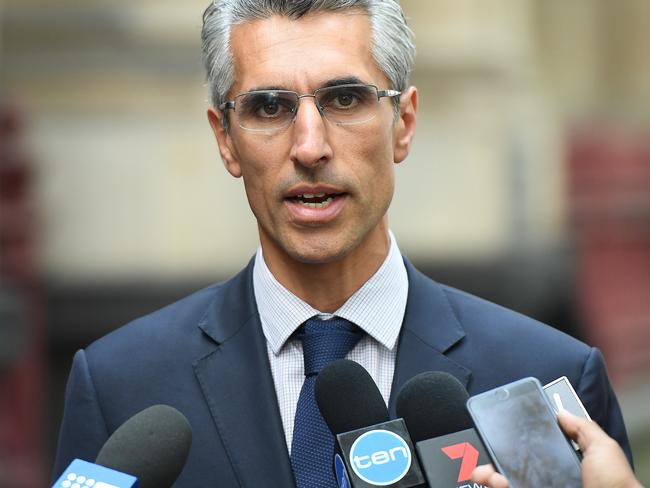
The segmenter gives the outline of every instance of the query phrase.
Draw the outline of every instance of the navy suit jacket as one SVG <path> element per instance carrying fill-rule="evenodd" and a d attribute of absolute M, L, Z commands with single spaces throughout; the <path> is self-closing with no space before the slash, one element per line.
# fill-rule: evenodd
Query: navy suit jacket
<path fill-rule="evenodd" d="M 154 404 L 169 404 L 186 415 L 193 429 L 193 440 L 187 463 L 174 487 L 293 487 L 293 477 L 263 334 L 253 292 L 252 263 L 230 280 L 207 288 L 117 330 L 76 353 L 69 379 L 54 471 L 56 478 L 75 457 L 93 461 L 109 435 L 134 414 Z M 444 371 L 456 376 L 472 395 L 526 376 L 535 376 L 544 384 L 561 376 L 567 376 L 594 420 L 619 442 L 631 460 L 631 454 L 619 406 L 609 382 L 600 352 L 554 329 L 512 311 L 435 282 L 421 274 L 405 259 L 409 281 L 408 302 L 400 336 L 389 408 L 394 416 L 396 395 L 406 380 L 424 371 Z"/>

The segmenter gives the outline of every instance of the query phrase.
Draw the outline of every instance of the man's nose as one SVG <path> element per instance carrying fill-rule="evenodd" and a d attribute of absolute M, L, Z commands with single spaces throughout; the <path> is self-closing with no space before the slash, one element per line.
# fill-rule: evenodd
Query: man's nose
<path fill-rule="evenodd" d="M 328 134 L 328 128 L 324 119 L 319 110 L 314 98 L 310 97 L 305 97 L 300 99 L 300 103 L 293 124 L 292 143 L 292 147 L 290 156 L 293 162 L 308 167 L 312 167 L 326 163 L 332 158 L 332 149 L 329 143 Z"/>

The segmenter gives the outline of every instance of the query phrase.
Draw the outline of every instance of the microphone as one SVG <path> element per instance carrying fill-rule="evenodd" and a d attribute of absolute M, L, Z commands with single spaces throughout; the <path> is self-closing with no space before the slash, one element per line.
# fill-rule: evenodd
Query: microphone
<path fill-rule="evenodd" d="M 415 443 L 421 467 L 428 484 L 432 488 L 458 488 L 462 486 L 473 486 L 469 480 L 472 472 L 477 465 L 491 463 L 490 458 L 483 444 L 475 430 L 473 422 L 465 406 L 469 396 L 463 385 L 452 375 L 442 372 L 425 372 L 414 377 L 405 383 L 397 398 L 396 405 L 397 416 L 404 418 L 412 439 Z"/>
<path fill-rule="evenodd" d="M 409 488 L 423 486 L 424 480 L 405 424 L 402 419 L 390 420 L 386 405 L 376 385 L 367 371 L 356 362 L 343 359 L 331 363 L 318 374 L 315 385 L 315 397 L 322 416 L 336 438 L 336 452 L 334 462 L 334 468 L 339 488 L 369 488 L 379 486 L 387 486 L 395 488 Z"/>
<path fill-rule="evenodd" d="M 136 414 L 119 427 L 109 438 L 100 450 L 95 464 L 76 459 L 67 468 L 52 488 L 68 488 L 74 486 L 100 488 L 170 488 L 184 467 L 188 455 L 192 438 L 191 427 L 186 417 L 174 408 L 166 405 L 154 405 Z"/>

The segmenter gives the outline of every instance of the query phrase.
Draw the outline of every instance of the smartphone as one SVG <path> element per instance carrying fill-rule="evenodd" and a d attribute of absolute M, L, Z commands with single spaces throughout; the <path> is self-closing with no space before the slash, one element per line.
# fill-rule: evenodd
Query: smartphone
<path fill-rule="evenodd" d="M 577 488 L 582 486 L 580 461 L 558 424 L 554 411 L 538 380 L 530 377 L 494 389 L 472 397 L 468 400 L 467 407 L 486 448 L 497 470 L 507 478 L 511 488 L 547 487 L 560 488 Z"/>

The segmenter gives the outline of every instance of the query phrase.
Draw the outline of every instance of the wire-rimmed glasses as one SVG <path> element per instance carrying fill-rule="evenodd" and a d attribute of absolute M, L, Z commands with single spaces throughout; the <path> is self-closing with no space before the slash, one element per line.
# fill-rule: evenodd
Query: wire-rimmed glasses
<path fill-rule="evenodd" d="M 331 122 L 340 125 L 351 125 L 360 124 L 372 120 L 377 114 L 381 98 L 399 96 L 402 92 L 395 90 L 379 90 L 376 86 L 367 84 L 344 84 L 324 87 L 315 90 L 313 94 L 300 95 L 294 91 L 284 90 L 255 90 L 237 95 L 233 100 L 222 103 L 219 108 L 226 116 L 225 111 L 229 109 L 233 111 L 233 118 L 239 127 L 248 131 L 269 133 L 281 130 L 289 126 L 296 116 L 302 98 L 314 98 L 315 104 L 321 115 Z"/>

